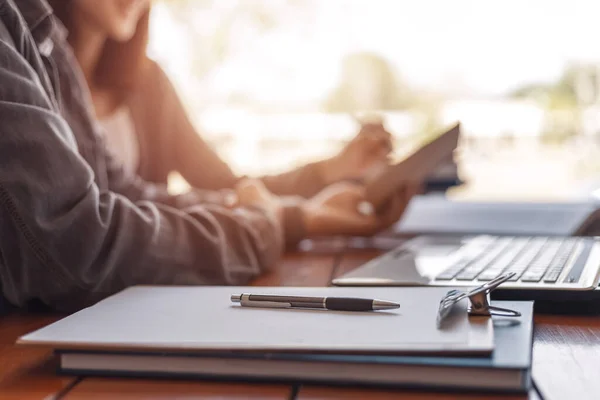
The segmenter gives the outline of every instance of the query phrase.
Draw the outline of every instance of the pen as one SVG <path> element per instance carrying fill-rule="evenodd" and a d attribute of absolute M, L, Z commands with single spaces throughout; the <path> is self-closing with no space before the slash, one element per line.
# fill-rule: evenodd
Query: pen
<path fill-rule="evenodd" d="M 313 308 L 340 311 L 371 311 L 395 309 L 399 308 L 400 304 L 388 301 L 373 299 L 338 297 L 318 297 L 296 296 L 268 295 L 252 294 L 243 293 L 231 295 L 231 301 L 235 303 L 240 303 L 241 306 L 271 308 Z"/>

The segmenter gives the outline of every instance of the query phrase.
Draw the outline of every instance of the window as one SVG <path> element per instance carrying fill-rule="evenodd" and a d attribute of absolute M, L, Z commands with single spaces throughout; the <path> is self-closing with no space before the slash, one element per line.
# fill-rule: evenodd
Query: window
<path fill-rule="evenodd" d="M 460 173 L 466 184 L 449 192 L 452 197 L 463 199 L 561 200 L 590 196 L 600 177 L 600 26 L 596 21 L 600 6 L 595 0 L 511 0 L 496 2 L 469 0 L 164 0 L 155 2 L 152 15 L 149 54 L 163 65 L 177 86 L 193 118 L 206 138 L 238 173 L 259 175 L 285 170 L 335 153 L 358 130 L 352 115 L 358 112 L 382 112 L 400 153 L 432 132 L 460 119 L 464 135 L 457 161 Z"/>

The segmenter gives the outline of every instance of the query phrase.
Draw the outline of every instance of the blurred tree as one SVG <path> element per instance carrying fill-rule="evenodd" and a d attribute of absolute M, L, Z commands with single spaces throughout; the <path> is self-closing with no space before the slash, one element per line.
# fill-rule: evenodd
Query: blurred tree
<path fill-rule="evenodd" d="M 582 107 L 600 103 L 600 66 L 591 64 L 573 64 L 566 68 L 559 80 L 553 84 L 530 85 L 520 88 L 512 93 L 512 97 L 531 99 L 546 109 L 546 121 L 542 139 L 547 142 L 556 143 L 561 143 L 580 133 L 580 116 Z"/>
<path fill-rule="evenodd" d="M 518 89 L 512 93 L 512 97 L 519 98 L 531 98 L 536 100 L 541 104 L 550 109 L 568 109 L 579 106 L 585 106 L 600 103 L 600 66 L 593 64 L 573 64 L 566 68 L 559 80 L 553 84 L 529 85 Z"/>
<path fill-rule="evenodd" d="M 380 55 L 368 52 L 360 52 L 347 55 L 342 62 L 342 68 L 341 79 L 338 86 L 329 96 L 324 105 L 324 109 L 329 112 L 355 112 L 379 110 L 390 110 L 407 109 L 413 102 L 414 96 L 408 86 L 399 80 L 390 63 Z"/>

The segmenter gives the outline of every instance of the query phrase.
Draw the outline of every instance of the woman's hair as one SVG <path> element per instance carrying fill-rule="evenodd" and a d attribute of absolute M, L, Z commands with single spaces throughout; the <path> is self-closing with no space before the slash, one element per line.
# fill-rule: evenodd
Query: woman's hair
<path fill-rule="evenodd" d="M 107 88 L 119 90 L 126 90 L 130 89 L 137 84 L 148 61 L 146 54 L 146 50 L 148 38 L 148 27 L 150 10 L 147 10 L 141 17 L 137 25 L 136 31 L 132 38 L 125 42 L 120 42 L 110 39 L 107 40 L 100 56 L 94 76 L 94 84 Z M 48 0 L 54 11 L 54 13 L 63 24 L 70 31 L 73 27 L 72 12 L 73 0 Z"/>

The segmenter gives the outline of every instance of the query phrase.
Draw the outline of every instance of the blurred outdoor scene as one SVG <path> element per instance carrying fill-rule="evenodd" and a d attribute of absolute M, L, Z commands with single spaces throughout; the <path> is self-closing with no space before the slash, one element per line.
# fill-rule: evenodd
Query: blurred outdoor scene
<path fill-rule="evenodd" d="M 359 131 L 354 115 L 367 112 L 381 112 L 401 154 L 458 119 L 462 125 L 463 138 L 456 159 L 464 185 L 450 191 L 449 196 L 459 199 L 555 201 L 588 198 L 600 184 L 600 23 L 600 2 L 592 0 L 507 0 L 501 2 L 466 0 L 157 0 L 153 9 L 149 54 L 166 69 L 185 101 L 190 115 L 204 136 L 237 173 L 247 175 L 275 173 L 330 156 Z"/>

